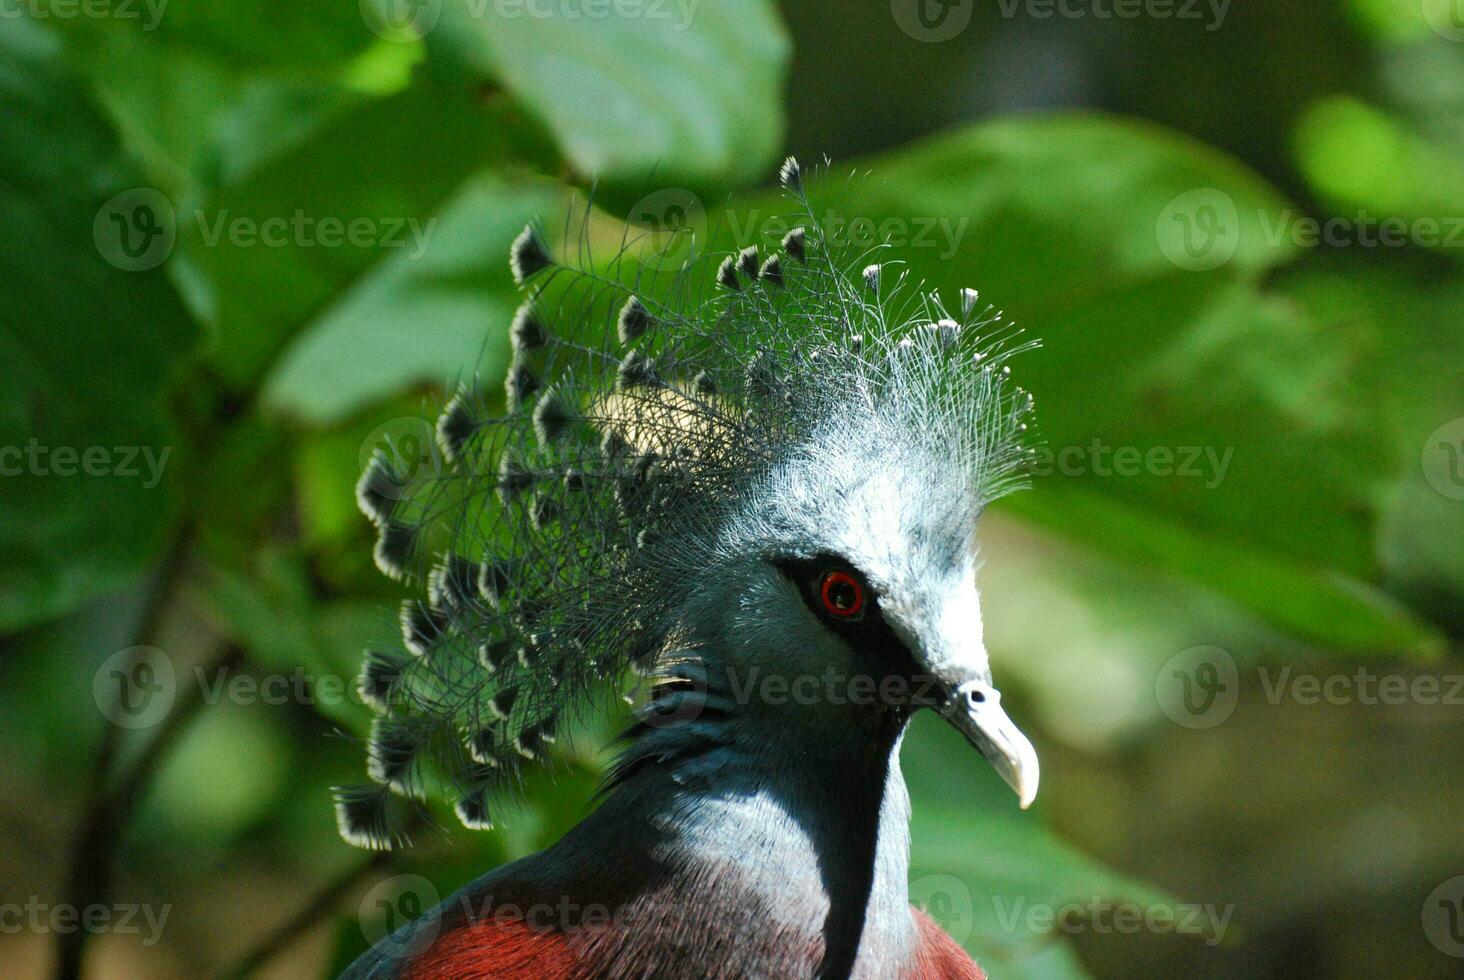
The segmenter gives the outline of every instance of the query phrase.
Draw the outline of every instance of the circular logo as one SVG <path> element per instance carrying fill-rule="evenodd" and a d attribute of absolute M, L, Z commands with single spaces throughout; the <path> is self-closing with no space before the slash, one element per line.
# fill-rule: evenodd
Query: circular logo
<path fill-rule="evenodd" d="M 695 260 L 707 237 L 707 214 L 701 199 L 691 191 L 683 188 L 668 188 L 648 194 L 634 204 L 627 216 L 627 221 L 636 227 L 638 234 L 632 244 L 644 266 L 659 271 L 676 270 Z"/>
<path fill-rule="evenodd" d="M 431 881 L 421 875 L 405 874 L 390 877 L 379 882 L 366 893 L 359 906 L 358 916 L 364 938 L 374 948 L 383 949 L 391 956 L 410 956 L 425 950 L 436 937 L 440 926 L 439 917 L 433 913 L 440 901 L 440 896 Z"/>
<path fill-rule="evenodd" d="M 928 43 L 937 43 L 949 40 L 960 34 L 969 25 L 974 7 L 973 0 L 891 0 L 890 5 L 892 17 L 903 32 L 915 40 Z"/>
<path fill-rule="evenodd" d="M 974 930 L 974 906 L 972 894 L 968 886 L 959 878 L 946 874 L 936 874 L 921 877 L 911 882 L 909 892 L 910 902 L 918 908 L 923 909 L 959 943 L 965 944 Z"/>
<path fill-rule="evenodd" d="M 111 198 L 99 209 L 93 224 L 94 243 L 104 259 L 118 269 L 131 272 L 150 270 L 162 264 L 170 255 L 176 240 L 176 216 L 171 200 L 153 188 L 140 187 L 124 191 Z"/>
<path fill-rule="evenodd" d="M 94 675 L 93 686 L 94 702 L 103 716 L 112 723 L 128 729 L 143 729 L 153 727 L 166 717 L 176 698 L 176 674 L 170 659 L 162 650 L 148 646 L 135 646 L 116 652 L 105 660 Z"/>
<path fill-rule="evenodd" d="M 395 478 L 389 486 L 381 488 L 385 494 L 400 499 L 405 498 L 416 480 L 427 479 L 440 475 L 444 467 L 444 462 L 437 442 L 433 425 L 422 417 L 406 416 L 389 420 L 376 427 L 361 444 L 358 461 L 363 471 L 379 450 L 390 465 Z"/>
<path fill-rule="evenodd" d="M 1430 943 L 1441 952 L 1451 957 L 1464 958 L 1464 875 L 1458 875 L 1447 880 L 1433 890 L 1425 901 L 1421 914 L 1423 930 Z"/>
<path fill-rule="evenodd" d="M 1439 427 L 1426 439 L 1421 456 L 1421 465 L 1426 479 L 1437 492 L 1449 499 L 1464 500 L 1464 418 L 1457 418 Z"/>
<path fill-rule="evenodd" d="M 1464 43 L 1464 0 L 1421 0 L 1422 13 L 1432 30 L 1441 38 L 1456 43 Z"/>
<path fill-rule="evenodd" d="M 420 39 L 432 31 L 437 24 L 442 12 L 442 0 L 359 0 L 359 7 L 362 18 L 370 30 L 381 38 L 395 42 L 412 42 Z"/>
<path fill-rule="evenodd" d="M 696 671 L 688 671 L 687 683 L 671 689 L 661 689 L 653 684 L 649 689 L 638 679 L 626 694 L 633 706 L 636 718 L 648 729 L 672 728 L 694 721 L 702 714 L 708 699 L 708 691 L 705 679 Z M 644 703 L 636 704 L 643 699 Z"/>
<path fill-rule="evenodd" d="M 1224 264 L 1232 258 L 1238 246 L 1240 234 L 1239 214 L 1233 199 L 1225 192 L 1212 188 L 1200 188 L 1183 193 L 1172 199 L 1161 212 L 1155 227 L 1156 240 L 1162 252 L 1175 266 L 1192 271 L 1207 271 Z"/>
<path fill-rule="evenodd" d="M 1211 728 L 1225 721 L 1233 711 L 1238 700 L 1239 678 L 1236 663 L 1227 651 L 1217 646 L 1200 645 L 1188 648 L 1169 659 L 1161 669 L 1155 684 L 1156 698 L 1161 709 L 1170 720 L 1187 728 L 1198 729 Z"/>

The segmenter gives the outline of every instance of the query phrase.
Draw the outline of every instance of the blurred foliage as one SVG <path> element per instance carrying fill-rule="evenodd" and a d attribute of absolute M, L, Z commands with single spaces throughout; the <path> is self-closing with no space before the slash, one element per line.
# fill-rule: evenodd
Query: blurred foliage
<path fill-rule="evenodd" d="M 1105 758 L 1156 733 L 1155 674 L 1183 647 L 1222 642 L 1248 664 L 1258 655 L 1430 662 L 1464 635 L 1464 512 L 1428 471 L 1431 433 L 1464 414 L 1464 240 L 1412 240 L 1398 247 L 1308 246 L 1287 232 L 1298 219 L 1464 223 L 1464 54 L 1407 0 L 1356 0 L 1298 16 L 1295 2 L 1239 12 L 1213 32 L 1177 22 L 1038 22 L 984 12 L 948 46 L 905 37 L 888 17 L 811 2 L 780 13 L 764 0 L 707 0 L 684 18 L 491 17 L 465 0 L 420 6 L 432 22 L 392 20 L 392 5 L 173 0 L 150 29 L 131 19 L 65 16 L 47 1 L 0 31 L 0 229 L 8 286 L 0 295 L 0 447 L 106 448 L 111 471 L 65 476 L 60 458 L 0 479 L 0 623 L 9 649 L 0 668 L 0 733 L 11 750 L 5 835 L 34 846 L 0 863 L 7 892 L 54 880 L 69 857 L 53 831 L 89 802 L 83 780 L 106 722 L 92 704 L 99 666 L 139 642 L 164 649 L 186 691 L 236 679 L 300 681 L 281 702 L 218 696 L 181 728 L 122 843 L 121 889 L 181 903 L 172 953 L 224 967 L 360 858 L 335 838 L 327 787 L 355 779 L 363 709 L 344 694 L 366 644 L 391 640 L 396 588 L 376 575 L 351 490 L 361 462 L 381 438 L 418 438 L 454 378 L 503 372 L 514 293 L 504 261 L 509 240 L 530 219 L 554 232 L 591 194 L 607 229 L 669 191 L 706 211 L 706 248 L 730 248 L 740 228 L 760 233 L 786 206 L 761 186 L 788 144 L 809 160 L 840 153 L 813 195 L 821 216 L 895 231 L 894 257 L 949 300 L 970 285 L 1044 342 L 1019 365 L 1050 447 L 1208 448 L 1226 459 L 1210 480 L 1153 472 L 1052 474 L 992 516 L 983 581 L 994 656 L 1045 748 Z M 1049 829 L 1057 814 L 1019 815 L 1004 789 L 949 732 L 921 723 L 904 750 L 915 803 L 914 875 L 942 896 L 930 906 L 998 977 L 1085 977 L 1081 951 L 1060 933 L 1031 934 L 996 920 L 985 895 L 1018 894 L 1035 903 L 1169 900 L 1164 889 L 1107 867 Z M 505 831 L 426 840 L 394 866 L 428 874 L 444 894 L 493 864 L 542 847 L 584 814 L 617 713 L 612 706 L 567 747 L 554 773 L 535 778 Z M 139 187 L 160 195 L 174 215 L 166 261 L 134 269 L 107 244 L 116 200 Z M 1226 253 L 1215 263 L 1187 261 L 1175 204 L 1198 192 L 1233 209 Z M 320 972 L 365 944 L 350 901 L 320 911 L 332 935 L 287 968 Z M 225 936 L 212 877 L 264 897 Z M 400 240 L 324 241 L 323 218 L 393 226 Z M 300 215 L 314 223 L 274 245 L 230 232 Z M 122 454 L 143 446 L 163 460 L 156 483 L 118 471 Z M 118 758 L 143 758 L 151 731 L 125 731 Z M 1065 810 L 1070 835 L 1101 839 L 1099 830 Z M 1015 112 L 1074 103 L 1085 111 Z M 217 673 L 227 650 L 243 664 Z"/>

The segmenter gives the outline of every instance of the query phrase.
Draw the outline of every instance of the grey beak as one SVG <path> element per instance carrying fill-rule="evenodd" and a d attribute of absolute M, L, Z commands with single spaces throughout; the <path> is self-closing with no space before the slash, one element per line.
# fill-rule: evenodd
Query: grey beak
<path fill-rule="evenodd" d="M 946 703 L 940 710 L 941 714 L 973 744 L 1017 794 L 1022 808 L 1026 809 L 1036 796 L 1039 779 L 1039 763 L 1033 744 L 1014 724 L 1000 704 L 1000 693 L 988 683 L 973 680 L 961 684 L 950 691 Z"/>

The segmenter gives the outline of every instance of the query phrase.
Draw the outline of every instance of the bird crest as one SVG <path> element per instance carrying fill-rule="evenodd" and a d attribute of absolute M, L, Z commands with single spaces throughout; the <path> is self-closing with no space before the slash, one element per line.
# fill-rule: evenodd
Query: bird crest
<path fill-rule="evenodd" d="M 1009 380 L 1008 357 L 1032 345 L 970 290 L 962 290 L 955 312 L 908 280 L 900 264 L 879 261 L 885 246 L 858 253 L 831 240 L 813 215 L 798 164 L 790 157 L 779 176 L 793 203 L 792 229 L 769 255 L 750 244 L 715 263 L 697 259 L 668 274 L 638 261 L 630 234 L 611 261 L 595 263 L 583 241 L 574 262 L 556 256 L 532 225 L 513 242 L 509 262 L 524 299 L 508 325 L 513 357 L 503 386 L 464 384 L 447 400 L 435 427 L 444 466 L 427 473 L 407 466 L 387 448 L 377 450 L 356 486 L 360 508 L 377 528 L 376 564 L 416 593 L 400 607 L 401 646 L 366 653 L 358 690 L 377 714 L 366 746 L 369 783 L 336 789 L 338 825 L 347 842 L 378 850 L 404 843 L 403 815 L 441 787 L 466 827 L 487 828 L 494 801 L 601 690 L 636 670 L 651 673 L 672 648 L 691 582 L 757 536 L 759 495 L 777 494 L 780 467 L 819 465 L 822 454 L 889 450 L 926 456 L 951 476 L 941 485 L 976 509 L 1022 483 L 1029 395 Z"/>

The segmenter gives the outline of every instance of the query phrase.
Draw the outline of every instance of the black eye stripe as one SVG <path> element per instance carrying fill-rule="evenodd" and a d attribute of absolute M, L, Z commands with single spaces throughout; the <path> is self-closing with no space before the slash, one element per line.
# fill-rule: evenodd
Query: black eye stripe
<path fill-rule="evenodd" d="M 856 568 L 837 556 L 825 555 L 809 559 L 802 558 L 777 560 L 773 563 L 798 589 L 811 613 L 827 628 L 870 657 L 870 669 L 913 676 L 917 669 L 913 656 L 881 614 L 878 594 Z M 847 574 L 862 591 L 863 602 L 858 615 L 837 615 L 825 607 L 822 585 L 831 572 Z"/>
<path fill-rule="evenodd" d="M 843 559 L 833 555 L 775 560 L 774 564 L 798 589 L 810 611 L 821 621 L 842 633 L 856 632 L 879 618 L 878 595 L 859 571 Z"/>

